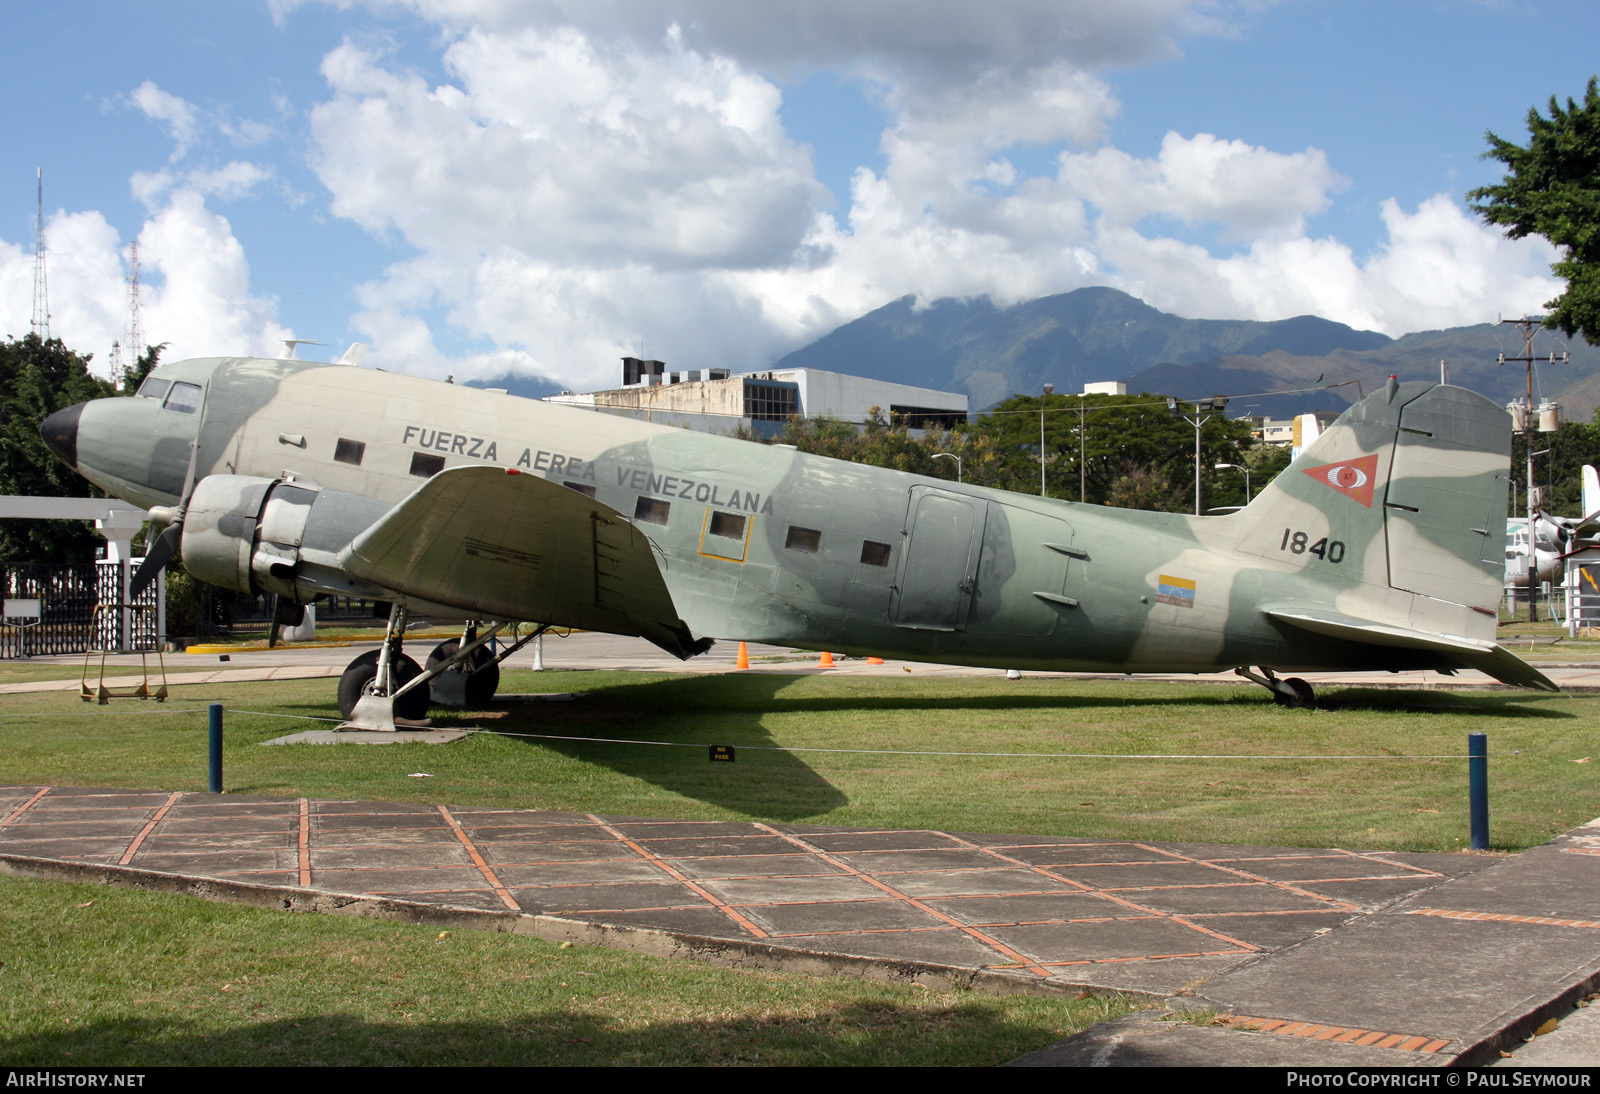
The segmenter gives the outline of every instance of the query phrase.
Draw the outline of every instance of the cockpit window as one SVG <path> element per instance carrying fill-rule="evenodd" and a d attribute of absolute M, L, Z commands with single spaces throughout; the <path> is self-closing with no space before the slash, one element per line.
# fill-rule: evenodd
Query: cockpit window
<path fill-rule="evenodd" d="M 161 400 L 166 394 L 171 382 L 169 380 L 153 377 L 147 377 L 143 382 L 137 392 L 139 397 Z"/>
<path fill-rule="evenodd" d="M 162 406 L 166 409 L 188 414 L 196 413 L 201 404 L 202 388 L 197 385 L 181 382 L 174 382 Z"/>

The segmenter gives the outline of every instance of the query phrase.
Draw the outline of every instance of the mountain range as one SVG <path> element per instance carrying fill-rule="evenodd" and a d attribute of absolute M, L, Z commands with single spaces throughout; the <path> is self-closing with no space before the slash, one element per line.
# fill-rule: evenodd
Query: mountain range
<path fill-rule="evenodd" d="M 1525 343 L 1519 326 L 1492 323 L 1391 337 L 1313 316 L 1270 321 L 1184 319 L 1161 311 L 1119 290 L 1094 286 L 1001 308 L 985 298 L 937 300 L 925 305 L 908 296 L 873 311 L 775 362 L 773 368 L 811 367 L 969 394 L 975 409 L 986 408 L 1014 393 L 1038 393 L 1047 382 L 1062 392 L 1077 392 L 1085 382 L 1122 380 L 1131 392 L 1147 391 L 1187 398 L 1230 395 L 1229 413 L 1282 417 L 1313 410 L 1339 411 L 1395 374 L 1402 380 L 1439 378 L 1441 360 L 1447 363 L 1449 380 L 1503 403 L 1526 393 L 1527 373 L 1521 362 L 1498 360 L 1524 356 Z M 1568 419 L 1588 420 L 1600 402 L 1600 351 L 1582 340 L 1535 328 L 1534 353 L 1540 356 L 1570 354 L 1570 362 L 1536 366 L 1534 398 L 1560 402 Z"/>

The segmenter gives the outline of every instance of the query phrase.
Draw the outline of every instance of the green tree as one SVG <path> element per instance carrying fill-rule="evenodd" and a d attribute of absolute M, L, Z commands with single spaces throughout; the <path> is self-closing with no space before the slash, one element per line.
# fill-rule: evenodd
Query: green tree
<path fill-rule="evenodd" d="M 20 340 L 8 338 L 0 347 L 0 495 L 93 497 L 94 493 L 89 483 L 55 457 L 43 444 L 39 424 L 51 413 L 86 400 L 116 394 L 111 384 L 88 373 L 89 357 L 70 352 L 59 339 L 42 340 L 32 332 Z M 0 521 L 0 560 L 15 562 L 80 562 L 92 560 L 102 541 L 88 521 Z"/>
<path fill-rule="evenodd" d="M 1566 421 L 1556 433 L 1534 433 L 1535 453 L 1534 466 L 1535 485 L 1544 488 L 1544 511 L 1553 516 L 1583 517 L 1581 501 L 1581 469 L 1584 464 L 1600 464 L 1600 411 L 1596 411 L 1594 424 Z M 1508 501 L 1510 516 L 1527 516 L 1526 481 L 1526 434 L 1514 433 L 1512 439 L 1510 475 L 1514 488 Z"/>
<path fill-rule="evenodd" d="M 1051 395 L 1044 405 L 1047 487 L 1049 496 L 1077 500 L 1079 493 L 1079 429 L 1082 422 L 1086 500 L 1092 503 L 1180 512 L 1193 510 L 1194 430 L 1190 423 L 1168 411 L 1165 396 L 1143 394 L 1136 396 L 1085 396 L 1080 419 L 1078 396 Z M 1031 494 L 1038 494 L 1041 397 L 1015 395 L 972 424 L 944 433 L 930 430 L 914 437 L 903 422 L 889 422 L 876 407 L 862 426 L 827 417 L 790 420 L 771 441 L 805 452 L 949 480 Z M 1253 442 L 1247 423 L 1212 414 L 1202 430 L 1202 491 L 1206 507 L 1244 504 L 1243 477 L 1236 471 L 1214 469 L 1217 463 L 1242 463 Z M 1263 477 L 1251 480 L 1257 491 L 1268 479 Z M 747 431 L 739 433 L 746 440 L 762 440 Z"/>
<path fill-rule="evenodd" d="M 1564 252 L 1551 269 L 1568 284 L 1565 292 L 1545 305 L 1552 310 L 1544 322 L 1570 336 L 1579 331 L 1591 343 L 1600 344 L 1600 84 L 1591 76 L 1581 105 L 1568 98 L 1564 109 L 1554 95 L 1546 118 L 1534 107 L 1528 113 L 1529 141 L 1525 148 L 1487 132 L 1489 147 L 1483 158 L 1502 161 L 1509 170 L 1502 184 L 1475 189 L 1466 195 L 1473 209 L 1489 222 L 1504 227 L 1509 238 L 1541 235 Z"/>
<path fill-rule="evenodd" d="M 1014 395 L 980 418 L 974 432 L 987 437 L 1002 455 L 996 481 L 983 483 L 1026 493 L 1039 491 L 1040 415 L 1043 410 L 1046 489 L 1048 496 L 1080 500 L 1095 504 L 1118 504 L 1139 508 L 1145 501 L 1167 511 L 1193 511 L 1194 426 L 1168 410 L 1166 397 L 1149 393 L 1134 395 Z M 1202 503 L 1208 507 L 1243 504 L 1243 481 L 1238 472 L 1215 470 L 1215 463 L 1240 463 L 1253 442 L 1248 423 L 1212 413 L 1202 427 Z M 1151 488 L 1158 479 L 1166 489 Z M 1080 476 L 1080 427 L 1082 459 Z"/>
<path fill-rule="evenodd" d="M 124 367 L 119 382 L 119 394 L 130 395 L 135 393 L 148 375 L 158 366 L 160 355 L 166 347 L 166 343 L 147 347 L 145 353 L 139 356 L 130 364 Z"/>
<path fill-rule="evenodd" d="M 955 434 L 927 431 L 914 437 L 903 421 L 891 422 L 883 416 L 881 408 L 872 407 L 866 422 L 860 426 L 828 416 L 807 419 L 791 418 L 769 443 L 792 445 L 801 452 L 953 480 L 957 477 L 956 461 L 935 458 L 939 453 L 961 454 L 962 441 Z M 748 440 L 764 440 L 742 429 L 737 435 Z"/>

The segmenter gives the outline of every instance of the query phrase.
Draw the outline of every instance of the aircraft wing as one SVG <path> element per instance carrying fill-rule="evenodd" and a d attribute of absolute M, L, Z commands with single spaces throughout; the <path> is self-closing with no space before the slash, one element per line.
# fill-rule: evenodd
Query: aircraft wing
<path fill-rule="evenodd" d="M 1478 642 L 1464 637 L 1444 635 L 1375 622 L 1325 609 L 1283 608 L 1264 608 L 1269 618 L 1306 631 L 1339 639 L 1373 645 L 1441 652 L 1453 657 L 1464 666 L 1478 670 L 1509 685 L 1558 692 L 1558 687 L 1544 675 L 1498 644 Z"/>
<path fill-rule="evenodd" d="M 351 575 L 409 597 L 454 607 L 489 618 L 544 622 L 644 637 L 683 659 L 705 651 L 711 640 L 695 638 L 681 619 L 662 576 L 664 560 L 621 513 L 583 494 L 539 477 L 491 467 L 459 467 L 436 474 L 356 538 L 339 555 L 339 565 Z"/>

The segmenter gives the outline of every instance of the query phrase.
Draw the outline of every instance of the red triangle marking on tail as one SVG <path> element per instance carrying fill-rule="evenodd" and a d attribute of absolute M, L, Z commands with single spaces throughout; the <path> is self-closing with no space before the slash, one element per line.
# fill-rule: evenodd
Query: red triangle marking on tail
<path fill-rule="evenodd" d="M 1370 508 L 1373 500 L 1378 454 L 1372 454 L 1355 459 L 1303 469 L 1303 473 Z"/>

